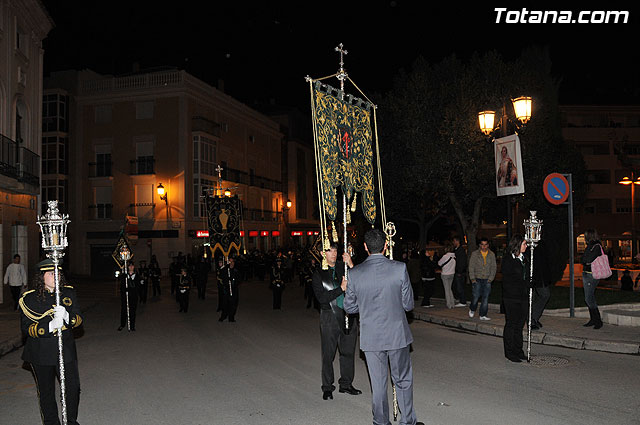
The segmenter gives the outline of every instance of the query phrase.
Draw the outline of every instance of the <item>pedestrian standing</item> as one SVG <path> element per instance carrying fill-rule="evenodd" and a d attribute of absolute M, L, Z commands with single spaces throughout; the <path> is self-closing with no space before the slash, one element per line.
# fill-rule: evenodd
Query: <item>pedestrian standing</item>
<path fill-rule="evenodd" d="M 458 301 L 455 305 L 455 307 L 466 307 L 466 301 L 465 286 L 468 272 L 467 268 L 468 264 L 467 259 L 467 254 L 462 244 L 459 236 L 455 236 L 453 239 L 454 251 L 456 258 L 455 275 L 453 285 L 453 291 L 454 295 Z"/>
<path fill-rule="evenodd" d="M 188 272 L 188 265 L 184 264 L 181 268 L 181 272 L 177 288 L 177 295 L 180 308 L 179 312 L 188 312 L 189 302 L 190 290 L 192 286 L 192 276 Z"/>
<path fill-rule="evenodd" d="M 600 242 L 598 234 L 595 229 L 587 229 L 584 234 L 587 245 L 582 257 L 583 270 L 582 277 L 585 302 L 589 308 L 590 320 L 583 325 L 586 327 L 592 326 L 596 329 L 600 329 L 603 325 L 600 314 L 595 295 L 596 290 L 599 280 L 593 277 L 591 269 L 591 263 L 603 253 L 602 246 Z"/>
<path fill-rule="evenodd" d="M 525 254 L 528 244 L 522 235 L 514 235 L 509 243 L 507 251 L 503 257 L 501 268 L 503 279 L 503 302 L 505 310 L 505 323 L 503 333 L 503 342 L 504 354 L 507 359 L 516 363 L 527 359 L 523 349 L 523 328 L 527 319 L 529 291 L 529 262 Z"/>
<path fill-rule="evenodd" d="M 138 272 L 140 276 L 139 282 L 138 291 L 139 300 L 141 304 L 146 304 L 148 289 L 149 282 L 148 273 L 149 271 L 146 265 L 146 261 L 141 259 L 140 265 Z"/>
<path fill-rule="evenodd" d="M 281 309 L 282 297 L 282 293 L 284 289 L 285 285 L 284 280 L 285 269 L 282 265 L 282 260 L 279 256 L 272 267 L 271 274 L 271 279 L 270 286 L 272 291 L 273 299 L 273 309 Z"/>
<path fill-rule="evenodd" d="M 445 244 L 445 253 L 442 258 L 438 262 L 438 264 L 441 268 L 441 278 L 443 285 L 445 296 L 446 306 L 450 309 L 454 308 L 455 304 L 454 296 L 452 290 L 452 285 L 455 275 L 456 261 L 456 257 L 453 251 L 453 246 L 451 242 L 447 241 Z"/>
<path fill-rule="evenodd" d="M 17 310 L 19 304 L 20 294 L 27 284 L 27 275 L 24 266 L 20 264 L 21 258 L 19 254 L 14 254 L 13 261 L 6 269 L 4 277 L 4 284 L 9 285 L 14 303 L 14 311 Z"/>
<path fill-rule="evenodd" d="M 34 374 L 39 400 L 41 416 L 44 424 L 60 424 L 56 398 L 56 382 L 59 375 L 59 352 L 57 332 L 62 328 L 62 347 L 64 364 L 67 423 L 71 425 L 77 425 L 80 388 L 76 346 L 72 329 L 81 326 L 83 320 L 74 288 L 68 285 L 61 270 L 59 270 L 60 306 L 56 306 L 55 281 L 55 266 L 52 260 L 48 259 L 36 264 L 39 272 L 34 278 L 32 289 L 25 292 L 19 301 L 21 312 L 21 329 L 26 338 L 22 359 L 30 364 Z"/>
<path fill-rule="evenodd" d="M 496 274 L 496 258 L 494 253 L 489 248 L 489 241 L 485 236 L 480 239 L 479 249 L 473 251 L 469 259 L 469 277 L 472 284 L 472 299 L 469 311 L 469 317 L 473 318 L 478 307 L 478 303 L 480 300 L 480 320 L 491 320 L 488 316 L 488 301 L 491 290 L 491 286 Z"/>
<path fill-rule="evenodd" d="M 434 307 L 431 303 L 431 297 L 433 294 L 436 275 L 436 270 L 438 266 L 435 257 L 434 250 L 426 249 L 420 258 L 420 271 L 422 286 L 423 298 L 421 304 L 421 306 L 429 308 Z"/>
<path fill-rule="evenodd" d="M 421 260 L 418 252 L 412 250 L 406 263 L 411 283 L 414 296 L 414 300 L 418 300 L 418 294 L 421 289 L 420 287 L 422 282 L 421 275 Z"/>
<path fill-rule="evenodd" d="M 160 296 L 161 294 L 160 284 L 161 270 L 154 254 L 152 256 L 149 267 L 149 273 L 153 291 L 154 298 L 156 295 Z"/>

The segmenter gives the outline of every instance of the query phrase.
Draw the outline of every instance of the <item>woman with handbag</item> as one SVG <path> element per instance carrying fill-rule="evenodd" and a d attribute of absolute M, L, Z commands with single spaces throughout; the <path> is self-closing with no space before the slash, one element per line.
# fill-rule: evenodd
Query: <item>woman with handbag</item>
<path fill-rule="evenodd" d="M 584 234 L 587 245 L 582 257 L 583 271 L 582 276 L 585 302 L 589 308 L 590 320 L 584 326 L 594 326 L 594 329 L 600 329 L 603 325 L 595 297 L 595 293 L 599 280 L 592 274 L 592 263 L 599 257 L 603 255 L 603 251 L 596 229 L 587 229 Z"/>

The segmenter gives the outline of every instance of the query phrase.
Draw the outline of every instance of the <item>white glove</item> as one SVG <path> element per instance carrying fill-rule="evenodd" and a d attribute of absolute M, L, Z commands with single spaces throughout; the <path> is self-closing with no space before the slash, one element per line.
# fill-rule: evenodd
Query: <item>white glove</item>
<path fill-rule="evenodd" d="M 68 325 L 69 321 L 69 314 L 67 310 L 62 306 L 58 306 L 54 307 L 54 318 L 58 318 L 63 319 Z"/>
<path fill-rule="evenodd" d="M 63 320 L 64 319 L 53 316 L 55 317 L 49 322 L 49 332 L 51 332 L 51 334 L 54 330 L 62 328 L 63 324 Z"/>

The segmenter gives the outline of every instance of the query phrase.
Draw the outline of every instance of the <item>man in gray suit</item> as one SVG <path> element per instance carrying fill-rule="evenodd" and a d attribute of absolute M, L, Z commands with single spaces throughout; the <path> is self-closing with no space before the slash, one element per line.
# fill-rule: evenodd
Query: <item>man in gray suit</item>
<path fill-rule="evenodd" d="M 395 384 L 399 409 L 401 413 L 401 425 L 425 425 L 416 421 L 416 416 L 413 406 L 413 377 L 410 353 L 410 346 L 413 340 L 405 313 L 414 309 L 414 296 L 405 263 L 390 260 L 383 255 L 387 247 L 386 236 L 381 230 L 371 229 L 365 235 L 365 249 L 369 255 L 365 261 L 350 270 L 343 306 L 348 314 L 360 314 L 360 348 L 365 353 L 372 389 L 373 425 L 390 425 L 387 392 L 388 368 L 390 363 L 392 380 Z"/>

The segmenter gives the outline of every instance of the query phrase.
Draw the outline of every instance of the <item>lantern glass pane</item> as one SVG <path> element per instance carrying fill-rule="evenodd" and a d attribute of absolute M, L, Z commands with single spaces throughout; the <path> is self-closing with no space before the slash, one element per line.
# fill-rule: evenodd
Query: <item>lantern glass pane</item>
<path fill-rule="evenodd" d="M 520 97 L 513 100 L 513 104 L 515 113 L 517 119 L 521 120 L 523 122 L 527 122 L 531 117 L 531 107 L 532 101 L 531 97 Z"/>

